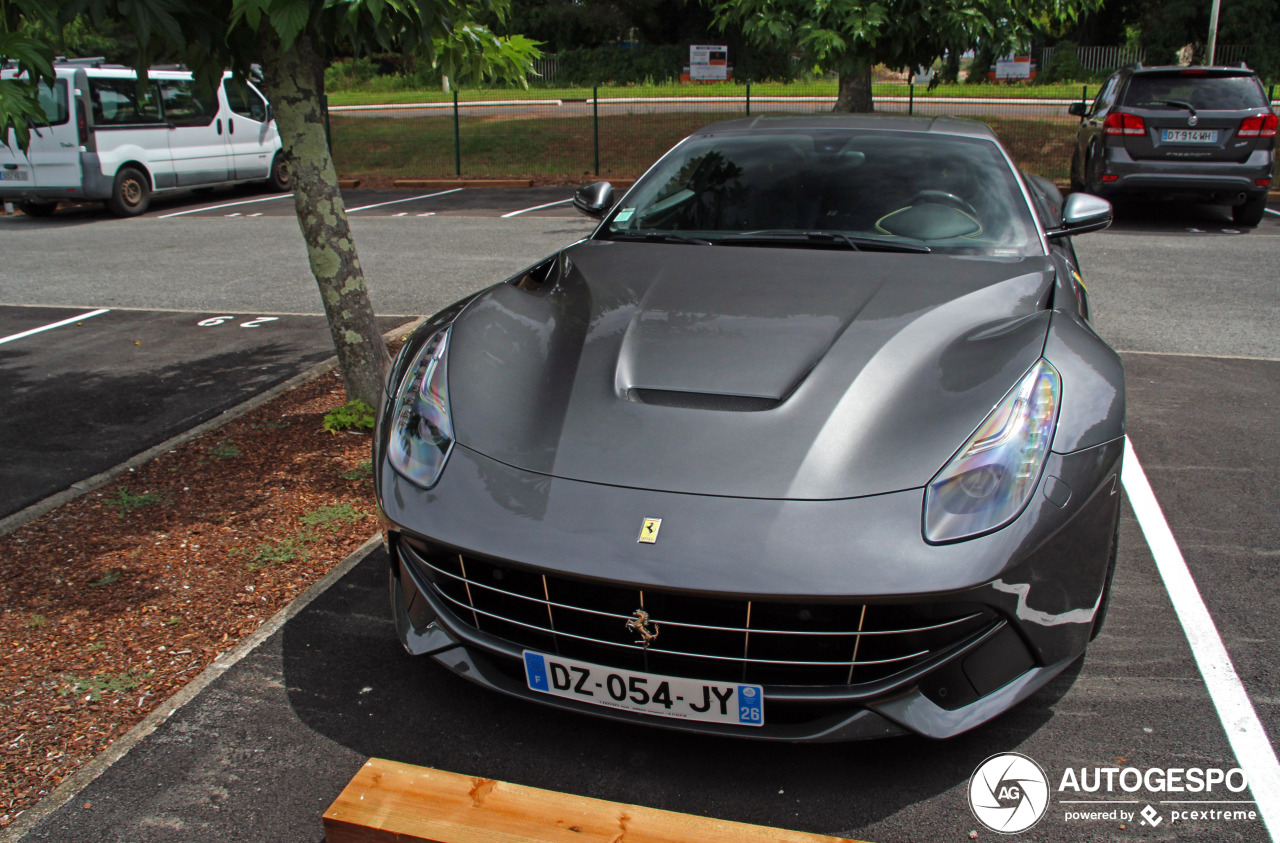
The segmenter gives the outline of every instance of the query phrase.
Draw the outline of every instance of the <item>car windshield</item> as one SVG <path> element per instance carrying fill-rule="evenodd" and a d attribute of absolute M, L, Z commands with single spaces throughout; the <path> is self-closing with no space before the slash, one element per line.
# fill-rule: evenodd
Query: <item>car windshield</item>
<path fill-rule="evenodd" d="M 1008 256 L 1044 253 L 1016 175 L 995 143 L 985 140 L 911 132 L 834 129 L 729 132 L 690 137 L 661 160 L 609 217 L 599 237 L 742 246 L 763 245 L 965 253 Z"/>
<path fill-rule="evenodd" d="M 1125 105 L 1135 107 L 1162 106 L 1176 108 L 1186 104 L 1197 110 L 1240 110 L 1268 107 L 1266 97 L 1256 78 L 1250 75 L 1206 75 L 1198 71 L 1176 71 L 1165 74 L 1140 74 L 1132 77 L 1125 96 Z"/>

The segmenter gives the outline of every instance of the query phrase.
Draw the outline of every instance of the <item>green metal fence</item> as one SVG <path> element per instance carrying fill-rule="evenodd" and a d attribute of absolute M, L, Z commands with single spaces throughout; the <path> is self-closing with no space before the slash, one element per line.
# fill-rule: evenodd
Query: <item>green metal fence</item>
<path fill-rule="evenodd" d="M 594 178 L 634 179 L 676 142 L 710 122 L 751 115 L 831 112 L 837 94 L 834 81 L 803 87 L 721 83 L 706 86 L 608 87 L 554 91 L 483 91 L 449 95 L 424 95 L 419 101 L 375 106 L 332 105 L 330 113 L 334 158 L 341 176 L 368 179 L 384 178 L 492 177 L 531 178 L 540 183 L 589 181 Z M 1022 169 L 1061 181 L 1067 178 L 1078 119 L 1067 114 L 1069 104 L 1089 98 L 1088 86 L 1047 87 L 1035 99 L 965 95 L 964 85 L 935 91 L 907 84 L 878 88 L 874 103 L 878 113 L 963 116 L 991 124 Z"/>

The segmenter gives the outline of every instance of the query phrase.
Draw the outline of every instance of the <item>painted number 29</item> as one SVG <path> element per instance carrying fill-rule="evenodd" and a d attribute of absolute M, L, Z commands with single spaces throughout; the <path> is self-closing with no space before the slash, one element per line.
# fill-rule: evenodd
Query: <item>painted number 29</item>
<path fill-rule="evenodd" d="M 240 324 L 241 328 L 256 328 L 273 321 L 278 321 L 279 317 L 264 316 L 255 318 Z M 196 324 L 203 327 L 210 327 L 220 325 L 235 318 L 236 317 L 228 315 L 208 318 L 200 321 Z"/>

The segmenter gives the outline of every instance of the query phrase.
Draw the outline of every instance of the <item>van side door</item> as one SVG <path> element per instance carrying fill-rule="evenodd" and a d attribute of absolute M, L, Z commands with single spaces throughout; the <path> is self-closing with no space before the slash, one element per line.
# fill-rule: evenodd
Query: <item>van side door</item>
<path fill-rule="evenodd" d="M 222 183 L 230 180 L 230 159 L 224 123 L 216 90 L 202 90 L 190 79 L 158 79 L 157 83 L 160 89 L 165 119 L 170 127 L 168 142 L 177 187 L 187 187 Z"/>
<path fill-rule="evenodd" d="M 273 157 L 280 145 L 275 124 L 269 117 L 266 101 L 248 82 L 241 82 L 231 78 L 224 78 L 222 85 L 229 111 L 227 115 L 227 127 L 232 159 L 233 178 L 237 180 L 264 179 L 268 177 Z"/>
<path fill-rule="evenodd" d="M 174 176 L 168 148 L 169 127 L 161 120 L 158 91 L 153 82 L 141 87 L 132 77 L 90 75 L 88 79 L 91 116 L 90 123 L 102 176 L 110 183 L 124 162 L 135 161 L 143 165 L 149 173 L 155 188 L 173 187 Z"/>

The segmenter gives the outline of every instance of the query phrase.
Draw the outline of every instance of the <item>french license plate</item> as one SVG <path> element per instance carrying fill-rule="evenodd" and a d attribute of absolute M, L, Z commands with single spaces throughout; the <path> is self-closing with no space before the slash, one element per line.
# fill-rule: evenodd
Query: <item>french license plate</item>
<path fill-rule="evenodd" d="M 19 180 L 26 181 L 29 177 L 27 171 L 18 171 L 0 170 L 0 180 Z"/>
<path fill-rule="evenodd" d="M 1162 129 L 1162 141 L 1166 143 L 1216 143 L 1218 138 L 1218 130 L 1213 130 Z"/>
<path fill-rule="evenodd" d="M 764 725 L 762 690 L 760 686 L 723 682 L 713 682 L 643 673 L 602 666 L 525 650 L 523 654 L 528 687 L 534 691 L 596 705 L 640 713 L 693 721 L 755 726 Z"/>

